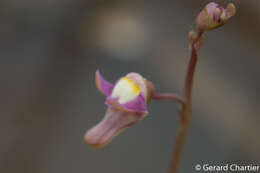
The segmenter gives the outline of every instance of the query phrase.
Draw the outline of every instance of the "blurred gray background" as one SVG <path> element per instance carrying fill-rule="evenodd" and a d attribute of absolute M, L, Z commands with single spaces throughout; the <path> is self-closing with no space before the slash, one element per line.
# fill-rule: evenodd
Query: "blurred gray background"
<path fill-rule="evenodd" d="M 114 81 L 119 77 L 133 71 L 138 72 L 153 82 L 158 92 L 175 92 L 182 93 L 185 72 L 190 54 L 187 43 L 187 34 L 194 21 L 195 16 L 208 1 L 204 0 L 107 0 L 0 0 L 0 110 L 1 114 L 0 129 L 0 173 L 69 173 L 73 172 L 80 173 L 137 173 L 141 172 L 158 173 L 168 172 L 169 162 L 178 127 L 178 103 L 163 101 L 153 101 L 149 107 L 149 116 L 141 122 L 116 138 L 111 144 L 102 149 L 94 149 L 83 142 L 83 134 L 101 119 L 105 113 L 104 97 L 97 91 L 94 81 L 95 70 L 99 69 L 106 79 Z M 196 74 L 193 98 L 193 117 L 189 135 L 186 142 L 180 172 L 195 172 L 194 165 L 203 163 L 216 164 L 228 163 L 253 164 L 260 164 L 260 116 L 259 80 L 260 50 L 260 0 L 236 0 L 237 14 L 231 21 L 222 28 L 206 33 L 205 45 L 202 49 Z M 216 1 L 225 5 L 228 1 Z"/>

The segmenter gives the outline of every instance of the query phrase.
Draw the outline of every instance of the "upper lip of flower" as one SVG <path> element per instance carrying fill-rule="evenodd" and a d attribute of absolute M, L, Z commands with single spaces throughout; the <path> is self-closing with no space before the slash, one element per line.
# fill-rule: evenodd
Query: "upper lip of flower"
<path fill-rule="evenodd" d="M 109 96 L 111 94 L 114 87 L 114 85 L 104 79 L 101 75 L 98 69 L 96 72 L 96 84 L 99 91 L 106 96 Z"/>

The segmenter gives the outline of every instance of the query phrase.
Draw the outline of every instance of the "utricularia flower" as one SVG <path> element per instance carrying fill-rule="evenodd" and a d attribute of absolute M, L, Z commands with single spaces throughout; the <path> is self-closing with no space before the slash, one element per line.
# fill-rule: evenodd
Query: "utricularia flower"
<path fill-rule="evenodd" d="M 92 128 L 85 134 L 84 138 L 87 144 L 96 147 L 102 147 L 109 143 L 113 138 L 127 128 L 135 124 L 142 119 L 148 114 L 147 109 L 147 104 L 150 101 L 154 91 L 154 88 L 151 82 L 147 80 L 137 73 L 129 73 L 125 76 L 120 78 L 114 85 L 104 79 L 101 75 L 97 69 L 96 74 L 96 83 L 98 90 L 107 97 L 105 103 L 108 107 L 104 117 L 97 125 Z"/>
<path fill-rule="evenodd" d="M 236 9 L 233 3 L 229 3 L 225 9 L 221 6 L 213 2 L 207 4 L 197 17 L 195 22 L 196 22 L 197 27 L 201 30 L 211 30 L 221 26 L 225 24 L 231 17 L 235 15 Z"/>

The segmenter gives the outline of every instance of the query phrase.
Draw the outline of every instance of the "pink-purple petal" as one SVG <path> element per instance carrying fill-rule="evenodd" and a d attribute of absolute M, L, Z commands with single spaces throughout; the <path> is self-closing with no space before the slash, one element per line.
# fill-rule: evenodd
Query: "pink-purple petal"
<path fill-rule="evenodd" d="M 104 79 L 100 73 L 98 69 L 96 72 L 96 84 L 99 91 L 103 94 L 108 97 L 111 94 L 114 87 L 114 85 Z"/>
<path fill-rule="evenodd" d="M 147 105 L 145 100 L 141 93 L 136 98 L 131 101 L 128 102 L 124 104 L 121 104 L 119 103 L 117 98 L 107 97 L 105 104 L 106 104 L 110 107 L 116 107 L 122 110 L 133 112 L 140 113 L 146 113 L 147 111 Z"/>
<path fill-rule="evenodd" d="M 214 12 L 216 8 L 219 8 L 219 5 L 213 2 L 212 2 L 208 4 L 207 3 L 206 8 L 208 13 L 213 20 L 214 17 Z"/>

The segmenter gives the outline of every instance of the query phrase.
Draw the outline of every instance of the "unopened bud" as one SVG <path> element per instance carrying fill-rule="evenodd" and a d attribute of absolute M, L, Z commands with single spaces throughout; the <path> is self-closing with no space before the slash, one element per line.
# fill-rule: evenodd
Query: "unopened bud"
<path fill-rule="evenodd" d="M 235 15 L 236 11 L 234 4 L 230 3 L 227 6 L 225 10 L 222 6 L 221 6 L 213 2 L 207 4 L 204 8 L 199 14 L 196 18 L 195 22 L 199 30 L 211 30 L 221 26 L 225 24 L 231 17 Z"/>

